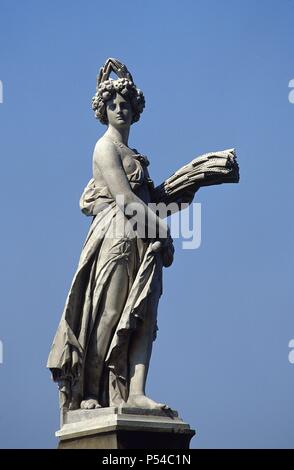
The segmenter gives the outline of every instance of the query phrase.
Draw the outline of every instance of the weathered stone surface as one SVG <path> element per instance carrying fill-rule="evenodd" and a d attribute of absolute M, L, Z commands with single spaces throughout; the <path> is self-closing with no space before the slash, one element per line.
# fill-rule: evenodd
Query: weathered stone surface
<path fill-rule="evenodd" d="M 178 412 L 171 410 L 147 410 L 135 408 L 117 407 L 111 407 L 92 410 L 79 410 L 64 412 L 63 414 L 61 428 L 55 435 L 60 439 L 59 449 L 72 448 L 161 448 L 189 448 L 189 444 L 190 440 L 195 433 L 188 424 L 178 417 Z"/>

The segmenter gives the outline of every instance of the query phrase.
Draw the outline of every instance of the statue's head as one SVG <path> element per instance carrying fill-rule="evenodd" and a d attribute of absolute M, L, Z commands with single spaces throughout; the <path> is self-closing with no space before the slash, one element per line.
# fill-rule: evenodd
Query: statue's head
<path fill-rule="evenodd" d="M 140 119 L 140 115 L 143 111 L 145 104 L 145 99 L 142 91 L 138 89 L 134 83 L 131 75 L 125 66 L 115 59 L 108 59 L 105 64 L 100 70 L 100 73 L 97 80 L 97 87 L 95 96 L 92 99 L 92 109 L 94 110 L 96 118 L 100 120 L 101 123 L 105 124 L 109 123 L 115 106 L 120 106 L 122 109 L 122 117 L 130 118 L 130 124 L 136 122 Z M 111 72 L 114 72 L 118 78 L 114 80 L 109 78 Z"/>

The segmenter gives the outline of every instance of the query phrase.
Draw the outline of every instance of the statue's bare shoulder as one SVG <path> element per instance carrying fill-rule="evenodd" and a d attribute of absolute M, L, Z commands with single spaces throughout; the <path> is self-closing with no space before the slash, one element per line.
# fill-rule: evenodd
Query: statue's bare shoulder
<path fill-rule="evenodd" d="M 95 146 L 93 157 L 93 174 L 94 178 L 97 183 L 105 183 L 114 197 L 119 194 L 123 194 L 125 195 L 132 192 L 126 173 L 123 162 L 123 157 L 118 146 L 110 139 L 104 136 L 100 139 L 99 139 Z"/>
<path fill-rule="evenodd" d="M 121 165 L 121 158 L 117 148 L 113 142 L 109 139 L 103 136 L 96 143 L 93 154 L 93 175 L 95 180 L 99 182 L 99 181 L 104 180 L 103 175 L 104 169 L 108 169 L 110 170 L 118 165 Z"/>
<path fill-rule="evenodd" d="M 93 157 L 93 164 L 100 166 L 107 162 L 110 164 L 120 160 L 120 153 L 117 147 L 114 142 L 112 142 L 108 137 L 102 136 L 96 143 L 94 150 Z"/>

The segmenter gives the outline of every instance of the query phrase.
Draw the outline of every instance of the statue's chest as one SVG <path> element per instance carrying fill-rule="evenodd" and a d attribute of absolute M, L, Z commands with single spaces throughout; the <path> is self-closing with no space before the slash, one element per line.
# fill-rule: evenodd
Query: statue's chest
<path fill-rule="evenodd" d="M 128 175 L 132 173 L 138 169 L 138 165 L 140 165 L 140 163 L 131 155 L 125 155 L 122 160 L 123 166 L 125 171 Z"/>

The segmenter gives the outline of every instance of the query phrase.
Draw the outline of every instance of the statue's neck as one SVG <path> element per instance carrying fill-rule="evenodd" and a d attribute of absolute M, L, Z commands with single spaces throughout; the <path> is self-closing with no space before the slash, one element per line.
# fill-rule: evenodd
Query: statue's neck
<path fill-rule="evenodd" d="M 112 140 L 125 145 L 128 146 L 128 141 L 130 128 L 129 127 L 120 129 L 118 129 L 110 125 L 109 125 L 105 135 L 106 136 Z"/>

